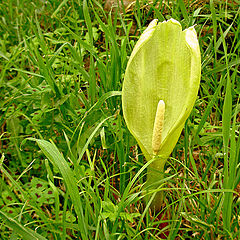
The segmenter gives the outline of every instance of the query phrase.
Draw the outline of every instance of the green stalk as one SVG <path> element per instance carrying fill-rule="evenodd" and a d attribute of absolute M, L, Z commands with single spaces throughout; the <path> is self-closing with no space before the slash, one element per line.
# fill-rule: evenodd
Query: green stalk
<path fill-rule="evenodd" d="M 149 201 L 152 195 L 151 192 L 155 192 L 156 190 L 155 196 L 152 201 L 151 204 L 151 208 L 155 210 L 155 211 L 159 211 L 162 205 L 163 201 L 164 193 L 161 189 L 161 183 L 164 177 L 164 166 L 167 159 L 168 158 L 162 158 L 159 156 L 154 156 L 155 160 L 149 165 L 147 173 L 147 179 L 145 187 L 147 195 L 145 199 L 146 203 Z"/>

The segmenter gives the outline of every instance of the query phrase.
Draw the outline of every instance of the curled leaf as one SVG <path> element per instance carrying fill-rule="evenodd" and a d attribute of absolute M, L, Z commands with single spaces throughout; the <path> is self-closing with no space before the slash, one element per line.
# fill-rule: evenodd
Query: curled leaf
<path fill-rule="evenodd" d="M 122 93 L 123 112 L 126 123 L 130 131 L 136 139 L 144 154 L 148 161 L 156 154 L 164 159 L 168 157 L 175 146 L 196 99 L 200 82 L 201 70 L 201 60 L 199 46 L 195 29 L 191 27 L 183 31 L 179 22 L 171 18 L 170 20 L 158 23 L 154 19 L 143 33 L 137 43 L 130 57 L 126 70 Z M 155 119 L 158 106 L 160 99 L 165 103 L 164 121 L 158 129 L 162 133 L 153 136 Z M 161 136 L 157 143 L 156 136 Z M 156 140 L 153 145 L 154 138 Z"/>

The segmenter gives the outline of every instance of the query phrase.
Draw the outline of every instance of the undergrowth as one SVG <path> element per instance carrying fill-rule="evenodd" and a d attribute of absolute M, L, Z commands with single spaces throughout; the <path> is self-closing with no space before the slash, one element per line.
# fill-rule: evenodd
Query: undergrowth
<path fill-rule="evenodd" d="M 239 1 L 160 1 L 136 1 L 128 7 L 122 8 L 120 3 L 115 8 L 105 9 L 103 1 L 89 0 L 57 1 L 2 0 L 0 4 L 0 70 L 0 150 L 1 154 L 0 167 L 0 239 L 9 239 L 167 239 L 238 239 L 240 235 L 240 163 L 239 156 L 240 142 L 239 138 L 240 108 L 239 98 L 240 88 L 240 32 Z M 148 165 L 134 139 L 127 129 L 122 115 L 121 92 L 125 69 L 132 50 L 140 35 L 152 19 L 166 20 L 172 17 L 179 21 L 184 29 L 194 24 L 198 35 L 202 59 L 202 75 L 199 93 L 194 109 L 187 121 L 183 132 L 165 168 L 165 176 L 158 189 L 164 191 L 164 201 L 160 212 L 153 212 L 143 200 L 144 196 L 143 186 L 146 179 L 146 169 Z"/>

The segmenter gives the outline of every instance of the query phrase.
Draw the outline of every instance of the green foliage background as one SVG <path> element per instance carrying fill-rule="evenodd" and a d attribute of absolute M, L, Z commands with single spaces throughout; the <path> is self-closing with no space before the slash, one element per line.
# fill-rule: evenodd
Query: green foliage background
<path fill-rule="evenodd" d="M 240 234 L 239 180 L 240 182 L 239 157 L 240 142 L 239 138 L 240 48 L 240 32 L 239 1 L 160 1 L 136 1 L 130 6 L 119 9 L 121 4 L 113 9 L 104 9 L 104 2 L 93 0 L 36 1 L 22 0 L 2 0 L 0 4 L 0 127 L 0 150 L 1 154 L 0 167 L 0 239 L 159 239 L 163 238 L 176 239 L 237 239 Z M 129 57 L 138 38 L 152 19 L 157 18 L 161 21 L 172 18 L 179 21 L 184 29 L 193 25 L 198 33 L 202 59 L 202 77 L 198 99 L 175 149 L 165 168 L 165 177 L 160 183 L 160 187 L 165 193 L 164 203 L 160 213 L 150 212 L 149 205 L 143 203 L 144 192 L 142 192 L 147 166 L 139 148 L 126 127 L 122 114 L 121 97 L 122 82 Z"/>

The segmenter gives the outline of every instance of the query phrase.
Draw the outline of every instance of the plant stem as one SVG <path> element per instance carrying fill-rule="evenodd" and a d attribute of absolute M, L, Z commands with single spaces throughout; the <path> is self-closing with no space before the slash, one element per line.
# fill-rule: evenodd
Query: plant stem
<path fill-rule="evenodd" d="M 155 160 L 149 165 L 148 169 L 146 187 L 147 195 L 145 199 L 146 200 L 146 204 L 151 199 L 153 193 L 154 194 L 155 194 L 154 198 L 152 201 L 150 206 L 152 210 L 156 210 L 154 211 L 160 210 L 163 200 L 163 191 L 160 190 L 163 182 L 164 172 L 164 166 L 167 159 L 159 156 L 154 156 Z M 156 189 L 160 189 L 156 192 L 153 190 L 158 190 Z M 151 192 L 152 192 L 153 192 L 152 195 Z"/>

